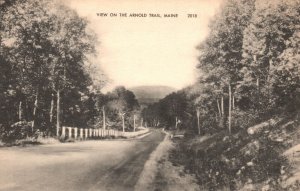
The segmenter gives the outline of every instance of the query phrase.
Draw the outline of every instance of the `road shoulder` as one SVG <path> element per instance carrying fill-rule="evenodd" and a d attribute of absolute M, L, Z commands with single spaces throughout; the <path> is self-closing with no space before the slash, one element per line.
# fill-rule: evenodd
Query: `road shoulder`
<path fill-rule="evenodd" d="M 175 191 L 198 191 L 199 187 L 196 183 L 196 179 L 191 175 L 184 173 L 183 166 L 174 166 L 169 160 L 169 151 L 174 147 L 173 143 L 170 139 L 170 135 L 166 134 L 165 138 L 151 155 L 147 162 L 146 162 L 142 173 L 141 174 L 140 178 L 135 187 L 136 191 L 140 190 L 147 191 L 158 191 L 162 190 L 166 191 L 170 190 Z"/>

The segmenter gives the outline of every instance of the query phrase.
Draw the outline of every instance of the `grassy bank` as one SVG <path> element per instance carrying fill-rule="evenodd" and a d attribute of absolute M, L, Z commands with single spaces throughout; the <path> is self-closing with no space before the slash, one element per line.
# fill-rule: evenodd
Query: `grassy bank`
<path fill-rule="evenodd" d="M 298 139 L 300 135 L 298 128 L 300 125 L 298 115 L 294 114 L 273 125 L 265 127 L 259 132 L 252 134 L 248 134 L 247 129 L 237 130 L 229 136 L 225 130 L 214 134 L 194 137 L 186 137 L 182 139 L 178 139 L 174 140 L 176 146 L 172 151 L 169 158 L 175 165 L 181 165 L 185 166 L 185 172 L 195 174 L 197 178 L 199 185 L 204 186 L 208 190 L 299 190 L 296 181 L 293 185 L 283 186 L 286 178 L 294 175 L 290 173 L 292 168 L 288 158 L 282 154 L 286 150 L 299 143 Z"/>

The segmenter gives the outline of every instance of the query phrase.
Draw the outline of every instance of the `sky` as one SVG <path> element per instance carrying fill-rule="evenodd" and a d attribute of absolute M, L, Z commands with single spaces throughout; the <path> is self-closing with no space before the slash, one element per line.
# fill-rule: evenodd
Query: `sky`
<path fill-rule="evenodd" d="M 99 42 L 98 49 L 98 57 L 94 62 L 100 65 L 110 80 L 109 86 L 105 88 L 111 88 L 118 85 L 122 85 L 129 87 L 144 85 L 162 85 L 169 86 L 179 89 L 192 84 L 197 78 L 197 73 L 196 69 L 198 52 L 196 48 L 205 38 L 209 32 L 208 23 L 220 6 L 222 0 L 167 0 L 163 1 L 153 0 L 125 0 L 121 1 L 115 0 L 67 0 L 67 5 L 74 9 L 76 9 L 80 16 L 86 17 L 90 22 L 90 26 L 94 31 L 98 37 Z M 129 17 L 131 13 L 140 14 L 147 14 L 147 17 Z M 177 18 L 170 18 L 164 17 L 164 14 L 178 14 Z M 188 18 L 188 14 L 197 14 L 197 18 Z M 160 14 L 161 17 L 150 17 L 150 14 Z M 107 16 L 97 16 L 97 13 L 107 13 Z M 127 17 L 121 17 L 119 13 L 127 13 Z M 118 16 L 110 16 L 111 13 Z"/>

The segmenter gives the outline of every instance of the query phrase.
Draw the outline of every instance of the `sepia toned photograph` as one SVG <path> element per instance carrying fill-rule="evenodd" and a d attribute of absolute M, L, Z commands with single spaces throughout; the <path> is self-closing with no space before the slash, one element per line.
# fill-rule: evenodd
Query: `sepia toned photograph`
<path fill-rule="evenodd" d="M 300 0 L 108 0 L 0 0 L 0 191 L 240 191 L 300 191 Z"/>

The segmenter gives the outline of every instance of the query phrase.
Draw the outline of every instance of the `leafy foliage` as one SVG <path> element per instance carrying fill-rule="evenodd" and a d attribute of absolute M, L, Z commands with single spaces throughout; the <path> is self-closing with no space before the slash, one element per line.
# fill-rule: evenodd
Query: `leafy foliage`
<path fill-rule="evenodd" d="M 272 188 L 276 190 L 279 179 L 280 169 L 287 161 L 280 153 L 280 146 L 262 134 L 252 137 L 248 135 L 245 130 L 254 125 L 272 118 L 283 113 L 287 116 L 299 110 L 300 106 L 300 89 L 299 51 L 300 1 L 269 0 L 265 1 L 255 0 L 247 1 L 227 0 L 209 24 L 210 32 L 205 41 L 197 47 L 200 53 L 198 66 L 199 78 L 195 84 L 168 96 L 147 108 L 143 112 L 144 117 L 150 124 L 155 125 L 158 119 L 161 125 L 173 128 L 177 125 L 175 119 L 179 118 L 182 124 L 181 128 L 191 135 L 178 144 L 175 158 L 198 176 L 200 184 L 204 185 L 211 190 L 217 190 L 225 187 L 231 190 L 242 189 L 245 184 L 258 184 L 268 181 Z M 213 134 L 209 139 L 193 146 L 193 141 L 203 140 L 196 135 L 198 113 L 200 126 L 206 136 Z M 243 148 L 251 150 L 249 155 L 242 152 Z M 228 127 L 229 131 L 225 131 L 224 127 Z"/>
<path fill-rule="evenodd" d="M 47 0 L 40 1 L 36 0 L 22 1 L 24 0 L 17 0 L 15 1 L 5 1 L 1 6 L 1 19 L 0 23 L 1 27 L 1 50 L 0 62 L 1 68 L 0 72 L 1 76 L 0 85 L 0 102 L 1 106 L 0 111 L 0 123 L 4 126 L 14 128 L 13 125 L 18 121 L 26 121 L 31 124 L 34 131 L 39 130 L 49 135 L 53 135 L 55 131 L 54 121 L 57 120 L 58 128 L 60 124 L 85 127 L 91 116 L 93 108 L 89 108 L 85 106 L 90 99 L 84 99 L 87 97 L 93 97 L 93 92 L 99 92 L 103 86 L 95 85 L 99 81 L 93 81 L 94 76 L 102 72 L 100 70 L 91 72 L 90 68 L 94 68 L 95 64 L 90 62 L 89 58 L 95 57 L 95 48 L 97 41 L 93 32 L 88 29 L 88 23 L 86 19 L 82 18 L 73 10 L 58 2 L 54 2 Z M 62 120 L 57 118 L 63 113 Z M 20 136 L 23 137 L 23 132 L 15 131 L 21 133 Z M 11 130 L 4 128 L 5 132 Z"/>
<path fill-rule="evenodd" d="M 1 130 L 1 139 L 5 142 L 12 142 L 16 140 L 19 140 L 24 139 L 28 137 L 32 137 L 35 133 L 32 131 L 31 124 L 25 121 L 21 121 L 11 125 L 10 127 L 2 127 Z"/>

